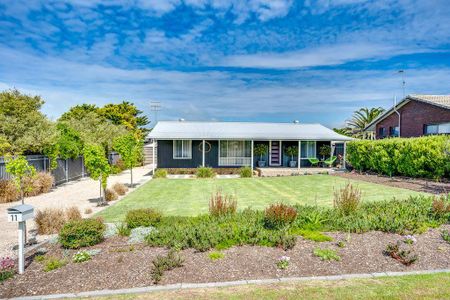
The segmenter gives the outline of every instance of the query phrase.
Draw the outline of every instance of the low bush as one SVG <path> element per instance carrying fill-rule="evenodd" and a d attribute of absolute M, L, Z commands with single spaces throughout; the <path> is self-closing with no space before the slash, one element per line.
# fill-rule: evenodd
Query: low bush
<path fill-rule="evenodd" d="M 111 165 L 111 173 L 114 174 L 118 174 L 127 169 L 123 160 L 119 158 L 115 163 Z"/>
<path fill-rule="evenodd" d="M 361 191 L 357 188 L 353 187 L 352 183 L 348 183 L 345 187 L 339 190 L 334 192 L 333 204 L 335 208 L 345 215 L 348 215 L 356 211 L 358 207 L 361 200 Z"/>
<path fill-rule="evenodd" d="M 199 167 L 197 168 L 196 177 L 199 178 L 211 178 L 215 177 L 216 174 L 212 168 L 208 167 Z"/>
<path fill-rule="evenodd" d="M 116 191 L 110 188 L 106 188 L 108 189 L 105 189 L 105 200 L 108 201 L 114 201 L 118 199 L 118 196 L 116 192 L 114 192 Z"/>
<path fill-rule="evenodd" d="M 0 259 L 0 283 L 14 276 L 15 272 L 15 261 L 12 259 L 8 257 Z"/>
<path fill-rule="evenodd" d="M 116 230 L 118 235 L 121 236 L 126 236 L 126 237 L 130 236 L 131 232 L 131 228 L 128 227 L 126 223 L 121 223 L 117 225 L 116 226 Z"/>
<path fill-rule="evenodd" d="M 82 218 L 80 210 L 77 207 L 73 206 L 74 207 L 70 207 L 65 210 L 66 220 L 68 221 L 81 220 Z"/>
<path fill-rule="evenodd" d="M 167 168 L 163 170 L 166 170 L 168 174 L 181 175 L 195 175 L 197 171 L 197 168 Z M 219 175 L 239 175 L 241 169 L 239 168 L 214 168 L 214 172 Z"/>
<path fill-rule="evenodd" d="M 278 262 L 277 261 L 277 266 L 278 268 L 283 270 L 288 268 L 290 260 L 290 257 L 286 256 L 282 256 Z"/>
<path fill-rule="evenodd" d="M 236 212 L 237 206 L 237 202 L 234 196 L 230 195 L 223 194 L 221 190 L 217 190 L 216 193 L 211 196 L 209 206 L 209 213 L 213 216 L 217 216 L 215 217 L 226 215 L 233 214 Z"/>
<path fill-rule="evenodd" d="M 417 254 L 415 253 L 413 249 L 410 245 L 406 245 L 400 241 L 399 241 L 395 244 L 389 244 L 386 248 L 386 254 L 390 256 L 404 265 L 408 266 L 414 263 L 418 258 Z"/>
<path fill-rule="evenodd" d="M 60 268 L 66 265 L 67 263 L 67 261 L 63 259 L 53 258 L 55 257 L 51 257 L 47 259 L 46 260 L 44 263 L 44 270 L 45 272 L 49 272 Z"/>
<path fill-rule="evenodd" d="M 154 174 L 153 177 L 154 178 L 167 178 L 167 174 L 168 175 L 166 170 L 164 169 L 156 169 Z"/>
<path fill-rule="evenodd" d="M 0 203 L 7 203 L 19 200 L 20 196 L 20 193 L 15 184 L 12 180 L 0 180 Z"/>
<path fill-rule="evenodd" d="M 213 261 L 221 259 L 223 259 L 225 255 L 221 252 L 214 251 L 208 254 L 209 259 L 211 259 Z"/>
<path fill-rule="evenodd" d="M 252 175 L 252 169 L 249 167 L 242 167 L 240 170 L 240 177 L 243 178 L 248 178 L 252 177 L 253 173 Z"/>
<path fill-rule="evenodd" d="M 121 183 L 115 183 L 112 187 L 112 188 L 117 194 L 117 195 L 121 196 L 125 195 L 128 191 L 128 187 Z"/>
<path fill-rule="evenodd" d="M 161 213 L 153 209 L 149 208 L 145 208 L 141 209 L 137 209 L 129 211 L 126 216 L 125 222 L 130 229 L 141 227 L 145 227 L 154 226 L 159 223 L 162 217 Z"/>
<path fill-rule="evenodd" d="M 71 221 L 65 224 L 61 230 L 59 234 L 59 240 L 61 244 L 64 248 L 77 249 L 83 247 L 95 245 L 103 241 L 103 235 L 106 228 L 102 220 L 98 219 L 85 219 L 79 220 Z"/>
<path fill-rule="evenodd" d="M 184 260 L 182 256 L 180 255 L 178 251 L 171 249 L 166 256 L 158 256 L 152 261 L 153 267 L 151 272 L 151 276 L 153 280 L 156 284 L 160 282 L 165 271 L 171 270 L 179 267 L 183 266 Z"/>
<path fill-rule="evenodd" d="M 54 234 L 59 232 L 67 221 L 79 220 L 82 218 L 79 210 L 75 207 L 71 207 L 67 209 L 48 208 L 41 210 L 37 210 L 34 220 L 36 224 L 38 234 L 46 235 L 47 234 Z"/>
<path fill-rule="evenodd" d="M 325 249 L 317 248 L 313 250 L 313 254 L 318 257 L 322 260 L 325 261 L 329 261 L 333 260 L 336 261 L 340 261 L 341 259 L 341 257 L 337 254 L 335 250 L 329 249 Z"/>
<path fill-rule="evenodd" d="M 276 204 L 271 204 L 265 211 L 265 223 L 266 227 L 271 228 L 281 228 L 286 226 L 293 222 L 296 219 L 297 213 L 296 209 L 290 206 L 280 203 Z"/>
<path fill-rule="evenodd" d="M 91 214 L 93 212 L 92 209 L 93 208 L 86 208 L 84 211 L 85 214 Z"/>
<path fill-rule="evenodd" d="M 39 182 L 40 192 L 41 193 L 48 193 L 52 188 L 54 184 L 54 178 L 50 173 L 46 172 L 41 172 L 37 174 L 37 179 L 35 179 Z"/>
<path fill-rule="evenodd" d="M 442 195 L 438 197 L 435 197 L 432 204 L 433 212 L 438 215 L 444 215 L 450 213 L 450 194 L 449 194 L 446 196 Z"/>
<path fill-rule="evenodd" d="M 90 254 L 86 251 L 79 251 L 73 255 L 72 260 L 75 263 L 79 263 L 87 261 L 91 259 L 92 258 Z"/>
<path fill-rule="evenodd" d="M 40 172 L 35 175 L 36 176 L 30 177 L 26 177 L 24 180 L 24 186 L 26 186 L 25 192 L 24 194 L 26 197 L 35 196 L 40 194 L 49 192 L 53 186 L 54 182 L 54 178 L 50 173 L 46 172 Z"/>
<path fill-rule="evenodd" d="M 450 231 L 446 230 L 442 230 L 441 235 L 442 239 L 448 243 L 450 244 Z"/>

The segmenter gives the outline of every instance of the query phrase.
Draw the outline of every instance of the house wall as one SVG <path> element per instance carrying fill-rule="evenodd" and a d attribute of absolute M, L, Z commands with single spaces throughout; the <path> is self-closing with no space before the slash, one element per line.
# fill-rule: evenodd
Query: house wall
<path fill-rule="evenodd" d="M 412 100 L 403 106 L 398 110 L 401 114 L 400 133 L 401 137 L 415 137 L 422 136 L 425 124 L 441 123 L 450 122 L 450 110 L 442 108 L 429 104 Z M 376 126 L 375 137 L 380 140 L 379 129 L 382 127 L 386 128 L 387 138 L 389 135 L 389 128 L 392 127 L 398 126 L 398 115 L 394 112 L 375 125 Z"/>

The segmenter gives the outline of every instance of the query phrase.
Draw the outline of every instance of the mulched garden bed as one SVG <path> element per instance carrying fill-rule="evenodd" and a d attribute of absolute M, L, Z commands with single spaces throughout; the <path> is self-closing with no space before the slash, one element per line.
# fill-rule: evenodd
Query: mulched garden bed
<path fill-rule="evenodd" d="M 354 171 L 352 172 L 337 172 L 330 174 L 332 175 L 350 179 L 359 180 L 374 183 L 386 185 L 394 187 L 408 189 L 420 192 L 425 192 L 439 195 L 440 194 L 446 194 L 450 192 L 450 181 L 447 179 L 443 179 L 439 182 L 425 179 L 421 179 L 404 177 L 394 176 L 395 177 L 381 176 L 376 174 L 366 173 L 359 173 Z"/>
<path fill-rule="evenodd" d="M 378 232 L 370 232 L 362 234 L 328 233 L 334 240 L 330 242 L 317 243 L 299 237 L 295 247 L 287 251 L 277 248 L 250 246 L 234 247 L 223 251 L 225 258 L 213 261 L 209 257 L 207 252 L 198 252 L 192 249 L 180 251 L 185 260 L 183 267 L 166 272 L 160 284 L 187 282 L 195 283 L 283 277 L 326 275 L 391 271 L 425 270 L 450 268 L 450 245 L 441 238 L 441 229 L 450 230 L 450 225 L 444 225 L 439 228 L 430 230 L 420 235 L 415 236 L 417 240 L 413 247 L 418 256 L 417 262 L 408 267 L 385 255 L 384 251 L 388 243 L 394 243 L 403 238 L 401 235 Z M 28 258 L 28 266 L 24 275 L 18 275 L 0 284 L 0 298 L 6 297 L 78 292 L 94 290 L 149 286 L 154 284 L 151 277 L 152 261 L 156 256 L 167 254 L 168 249 L 151 247 L 141 244 L 130 246 L 125 238 L 113 237 L 100 244 L 86 249 L 99 249 L 103 250 L 89 261 L 82 263 L 72 263 L 71 258 L 76 250 L 65 251 L 55 244 L 45 245 L 49 252 L 45 255 L 62 258 L 65 253 L 69 261 L 67 265 L 51 272 L 44 272 L 42 262 L 37 262 L 32 256 Z M 318 247 L 335 250 L 341 257 L 341 261 L 324 261 L 313 255 L 313 250 Z M 282 256 L 290 256 L 290 264 L 286 270 L 279 269 L 276 264 Z M 346 245 L 343 249 L 336 244 L 340 241 L 344 241 Z"/>

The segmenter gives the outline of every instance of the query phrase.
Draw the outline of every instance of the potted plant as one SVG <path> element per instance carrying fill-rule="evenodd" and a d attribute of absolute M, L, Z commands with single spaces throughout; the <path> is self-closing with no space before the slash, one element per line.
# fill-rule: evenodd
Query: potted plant
<path fill-rule="evenodd" d="M 296 167 L 297 163 L 296 159 L 295 161 L 293 157 L 298 155 L 298 148 L 295 146 L 290 146 L 285 149 L 286 154 L 290 156 L 291 158 L 291 160 L 289 162 L 289 166 L 293 168 Z"/>
<path fill-rule="evenodd" d="M 332 146 L 324 144 L 326 145 L 322 145 L 319 150 L 319 154 L 322 156 L 322 160 L 325 160 L 325 158 L 331 155 L 331 147 Z"/>
<path fill-rule="evenodd" d="M 258 162 L 258 167 L 264 167 L 266 163 L 263 159 L 263 156 L 267 153 L 267 149 L 268 149 L 267 145 L 263 144 L 259 144 L 255 146 L 254 150 L 254 154 L 260 157 L 260 159 Z"/>

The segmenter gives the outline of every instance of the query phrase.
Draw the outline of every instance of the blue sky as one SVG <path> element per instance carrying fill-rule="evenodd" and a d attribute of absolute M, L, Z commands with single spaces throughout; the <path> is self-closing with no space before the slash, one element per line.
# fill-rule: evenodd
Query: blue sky
<path fill-rule="evenodd" d="M 405 69 L 406 93 L 450 94 L 450 6 L 447 0 L 385 0 L 375 1 L 353 0 L 253 0 L 249 1 L 227 0 L 136 0 L 120 1 L 82 0 L 70 1 L 0 0 L 0 90 L 14 87 L 28 93 L 41 95 L 46 101 L 44 112 L 54 120 L 72 105 L 87 102 L 99 105 L 126 100 L 134 102 L 153 119 L 149 109 L 149 101 L 160 101 L 163 107 L 158 119 L 280 121 L 319 122 L 331 127 L 342 125 L 353 111 L 363 106 L 390 106 L 394 95 L 402 96 L 401 79 L 396 70 Z"/>

